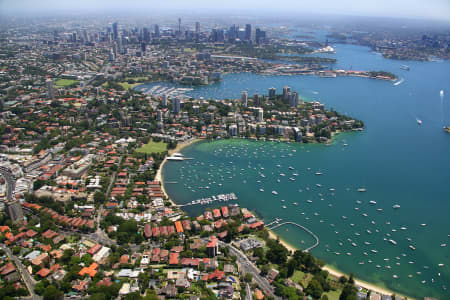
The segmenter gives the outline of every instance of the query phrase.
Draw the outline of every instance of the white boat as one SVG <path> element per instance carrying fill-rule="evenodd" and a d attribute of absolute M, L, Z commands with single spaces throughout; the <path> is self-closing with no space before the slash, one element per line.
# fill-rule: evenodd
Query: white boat
<path fill-rule="evenodd" d="M 282 206 L 283 210 L 284 209 L 288 208 L 286 206 Z"/>
<path fill-rule="evenodd" d="M 357 191 L 360 192 L 365 192 L 368 190 L 364 188 L 358 188 Z"/>
<path fill-rule="evenodd" d="M 417 120 L 418 125 L 422 125 L 422 120 L 418 119 Z"/>
<path fill-rule="evenodd" d="M 400 205 L 396 204 L 392 206 L 394 207 L 392 208 L 396 209 L 400 208 Z"/>
<path fill-rule="evenodd" d="M 272 191 L 272 194 L 277 195 L 278 195 L 278 192 L 274 191 Z"/>
<path fill-rule="evenodd" d="M 389 242 L 393 244 L 393 245 L 397 245 L 397 242 L 395 240 L 389 239 Z"/>
<path fill-rule="evenodd" d="M 183 161 L 184 159 L 184 157 L 170 156 L 171 157 L 167 157 L 166 159 L 172 161 Z"/>
<path fill-rule="evenodd" d="M 315 175 L 322 175 L 324 174 L 320 172 L 316 172 Z"/>
<path fill-rule="evenodd" d="M 444 95 L 444 90 L 441 90 L 440 92 L 440 96 L 443 97 Z"/>
<path fill-rule="evenodd" d="M 370 204 L 376 204 L 376 201 L 370 200 L 372 201 L 369 201 Z"/>
<path fill-rule="evenodd" d="M 410 245 L 409 244 L 409 248 L 413 250 L 417 250 L 416 249 L 414 246 Z"/>
<path fill-rule="evenodd" d="M 264 192 L 264 189 L 261 189 L 258 191 L 263 192 Z"/>

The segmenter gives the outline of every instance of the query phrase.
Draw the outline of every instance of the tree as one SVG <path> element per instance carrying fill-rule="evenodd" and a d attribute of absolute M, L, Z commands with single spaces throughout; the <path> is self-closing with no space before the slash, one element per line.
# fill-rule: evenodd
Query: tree
<path fill-rule="evenodd" d="M 245 282 L 250 283 L 252 281 L 253 277 L 250 273 L 246 273 L 244 277 Z"/>
<path fill-rule="evenodd" d="M 355 286 L 351 284 L 346 284 L 339 297 L 339 300 L 354 300 L 358 299 L 356 297 L 357 290 Z"/>
<path fill-rule="evenodd" d="M 45 290 L 43 294 L 43 299 L 46 300 L 62 300 L 64 295 L 61 291 L 58 290 L 55 286 L 51 285 L 49 285 Z"/>
<path fill-rule="evenodd" d="M 305 291 L 308 294 L 312 296 L 317 299 L 320 298 L 323 292 L 323 289 L 320 283 L 316 279 L 312 279 L 309 283 Z"/>
<path fill-rule="evenodd" d="M 99 191 L 96 191 L 94 194 L 94 199 L 95 203 L 99 203 L 101 204 L 105 202 L 106 200 L 106 195 L 103 193 Z"/>

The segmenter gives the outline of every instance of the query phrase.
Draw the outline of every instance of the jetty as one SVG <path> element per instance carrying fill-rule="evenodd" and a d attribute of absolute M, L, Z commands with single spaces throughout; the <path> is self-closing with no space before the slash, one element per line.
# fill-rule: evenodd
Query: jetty
<path fill-rule="evenodd" d="M 265 226 L 269 229 L 272 230 L 280 227 L 286 225 L 293 225 L 298 227 L 302 229 L 312 236 L 315 240 L 315 244 L 303 251 L 308 252 L 318 246 L 320 242 L 318 236 L 313 233 L 312 231 L 305 227 L 299 224 L 292 222 L 288 221 L 278 224 L 277 224 L 269 228 L 269 224 L 267 225 Z M 271 223 L 270 224 L 271 224 L 275 222 L 275 221 Z"/>
<path fill-rule="evenodd" d="M 185 204 L 178 205 L 178 207 L 183 207 L 195 205 L 206 205 L 211 204 L 215 202 L 225 202 L 234 200 L 238 200 L 238 198 L 235 193 L 230 193 L 226 194 L 223 194 L 215 195 L 211 197 L 203 198 L 195 200 L 192 201 Z"/>

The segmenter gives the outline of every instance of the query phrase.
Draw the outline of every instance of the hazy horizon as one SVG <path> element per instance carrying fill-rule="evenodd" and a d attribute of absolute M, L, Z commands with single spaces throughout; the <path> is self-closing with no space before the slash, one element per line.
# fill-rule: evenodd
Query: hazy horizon
<path fill-rule="evenodd" d="M 201 0 L 186 1 L 180 0 L 167 0 L 163 2 L 151 0 L 147 1 L 141 0 L 96 0 L 92 1 L 86 0 L 71 1 L 45 0 L 39 1 L 37 6 L 34 0 L 5 0 L 0 2 L 0 12 L 5 15 L 20 16 L 39 15 L 43 16 L 60 15 L 75 13 L 118 14 L 126 14 L 147 15 L 151 17 L 164 14 L 178 13 L 182 12 L 187 15 L 207 13 L 222 14 L 229 12 L 236 14 L 246 14 L 253 15 L 258 14 L 266 16 L 275 15 L 303 15 L 308 14 L 361 16 L 399 18 L 422 19 L 450 22 L 450 0 L 430 0 L 425 3 L 421 0 L 368 0 L 364 1 L 352 0 L 342 0 L 338 1 L 328 0 L 317 1 L 311 0 L 298 1 L 292 0 L 282 0 L 278 1 L 260 0 L 241 1 L 233 0 L 218 3 L 213 1 Z"/>

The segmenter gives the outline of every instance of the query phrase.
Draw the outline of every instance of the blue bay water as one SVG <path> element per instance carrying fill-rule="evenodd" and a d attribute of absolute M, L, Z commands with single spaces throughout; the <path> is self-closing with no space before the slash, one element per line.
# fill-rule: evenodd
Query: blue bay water
<path fill-rule="evenodd" d="M 279 91 L 286 85 L 299 92 L 305 99 L 322 101 L 326 107 L 365 121 L 366 128 L 364 132 L 340 134 L 331 146 L 230 140 L 198 143 L 184 149 L 183 153 L 194 160 L 167 163 L 164 168 L 164 180 L 180 182 L 166 185 L 167 192 L 178 204 L 226 192 L 236 192 L 240 205 L 255 211 L 268 223 L 278 217 L 286 221 L 293 221 L 307 227 L 320 237 L 320 245 L 311 251 L 314 255 L 342 271 L 356 274 L 358 278 L 383 285 L 401 293 L 414 297 L 433 296 L 440 299 L 449 299 L 450 275 L 450 215 L 450 135 L 441 130 L 444 125 L 450 125 L 450 62 L 409 62 L 388 60 L 364 47 L 334 44 L 338 61 L 334 68 L 361 70 L 383 70 L 392 72 L 405 79 L 401 85 L 393 86 L 392 82 L 353 77 L 321 78 L 310 76 L 265 76 L 245 73 L 225 75 L 222 82 L 214 85 L 195 88 L 188 96 L 208 99 L 239 98 L 241 91 L 266 94 L 268 88 L 275 87 Z M 307 234 L 292 227 L 283 227 L 275 230 L 283 239 L 303 250 L 314 242 Z M 186 209 L 194 215 L 203 211 L 205 206 L 193 206 Z M 400 70 L 402 64 L 410 65 L 411 71 Z M 447 95 L 442 100 L 438 94 L 442 88 Z M 368 189 L 366 193 L 356 192 L 360 187 Z M 399 204 L 401 209 L 392 209 L 393 204 Z M 423 120 L 423 124 L 418 126 L 417 119 Z"/>

